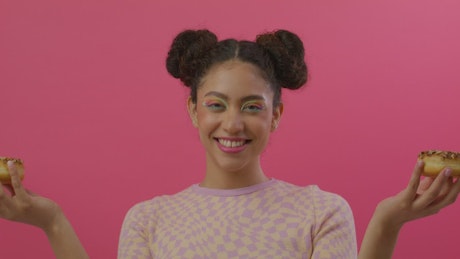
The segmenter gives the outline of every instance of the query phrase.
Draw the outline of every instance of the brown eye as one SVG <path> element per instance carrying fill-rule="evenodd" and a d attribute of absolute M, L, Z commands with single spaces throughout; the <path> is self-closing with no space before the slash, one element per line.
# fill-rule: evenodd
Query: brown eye
<path fill-rule="evenodd" d="M 248 103 L 243 106 L 241 110 L 244 111 L 250 112 L 252 113 L 256 113 L 261 111 L 264 110 L 265 106 L 263 104 L 253 103 Z"/>
<path fill-rule="evenodd" d="M 210 110 L 215 111 L 221 111 L 225 109 L 226 108 L 222 103 L 214 101 L 204 101 L 202 105 Z"/>

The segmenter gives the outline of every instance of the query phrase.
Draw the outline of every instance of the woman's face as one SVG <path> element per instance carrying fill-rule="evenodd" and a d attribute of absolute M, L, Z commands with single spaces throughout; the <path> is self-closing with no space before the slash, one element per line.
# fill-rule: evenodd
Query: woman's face
<path fill-rule="evenodd" d="M 261 75 L 261 71 L 255 66 L 249 63 L 234 60 L 213 66 L 204 77 L 197 91 L 197 104 L 193 103 L 189 97 L 188 108 L 194 125 L 198 128 L 201 141 L 206 149 L 207 161 L 207 170 L 218 170 L 222 172 L 241 172 L 259 168 L 259 158 L 267 143 L 271 132 L 276 128 L 282 112 L 282 106 L 273 107 L 273 92 L 268 83 Z"/>

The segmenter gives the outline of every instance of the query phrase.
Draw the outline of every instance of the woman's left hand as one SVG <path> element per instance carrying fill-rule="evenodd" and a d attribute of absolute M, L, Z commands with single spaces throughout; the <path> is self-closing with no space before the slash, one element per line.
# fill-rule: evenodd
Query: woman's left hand
<path fill-rule="evenodd" d="M 454 203 L 460 191 L 460 180 L 452 178 L 448 169 L 444 169 L 435 179 L 427 177 L 421 180 L 424 165 L 422 161 L 418 161 L 407 187 L 396 195 L 385 199 L 379 203 L 369 224 L 362 242 L 358 259 L 387 259 L 392 258 L 393 251 L 396 243 L 399 232 L 404 223 L 420 218 L 435 214 L 450 204 Z"/>
<path fill-rule="evenodd" d="M 412 174 L 411 178 L 407 187 L 395 196 L 386 199 L 380 202 L 376 209 L 374 216 L 379 218 L 384 222 L 386 226 L 392 226 L 398 229 L 406 222 L 438 213 L 443 208 L 455 202 L 460 192 L 460 181 L 450 176 L 451 172 L 447 167 L 435 178 L 426 177 L 421 181 L 421 177 L 423 170 L 423 161 L 418 161 Z"/>

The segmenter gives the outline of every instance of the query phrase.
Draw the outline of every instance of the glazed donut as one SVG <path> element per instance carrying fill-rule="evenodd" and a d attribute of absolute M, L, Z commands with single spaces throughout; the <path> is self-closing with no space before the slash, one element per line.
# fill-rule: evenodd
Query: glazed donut
<path fill-rule="evenodd" d="M 436 176 L 446 167 L 451 168 L 452 172 L 451 176 L 456 177 L 460 177 L 460 153 L 456 152 L 435 150 L 431 150 L 427 151 L 423 151 L 419 154 L 418 158 L 424 162 L 424 170 L 423 175 L 428 176 Z"/>
<path fill-rule="evenodd" d="M 7 163 L 8 161 L 12 161 L 14 162 L 19 174 L 21 181 L 24 177 L 24 167 L 23 163 L 20 159 L 5 157 L 0 157 L 0 183 L 3 184 L 10 184 L 11 182 L 11 178 L 9 173 L 9 169 Z"/>

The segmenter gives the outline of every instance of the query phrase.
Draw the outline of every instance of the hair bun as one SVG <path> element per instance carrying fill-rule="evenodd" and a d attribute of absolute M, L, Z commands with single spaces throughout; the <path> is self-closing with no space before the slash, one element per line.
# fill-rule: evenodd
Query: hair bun
<path fill-rule="evenodd" d="M 306 83 L 308 73 L 304 58 L 304 47 L 302 42 L 299 37 L 295 34 L 286 30 L 278 30 L 273 32 L 258 35 L 256 39 L 256 43 L 263 47 L 269 54 L 274 64 L 275 76 L 282 87 L 290 89 L 298 89 Z"/>
<path fill-rule="evenodd" d="M 197 78 L 197 74 L 206 63 L 204 59 L 205 53 L 217 44 L 217 38 L 215 34 L 207 30 L 185 30 L 176 36 L 170 48 L 166 61 L 166 66 L 167 70 L 173 77 L 178 78 L 187 86 L 191 86 Z"/>

